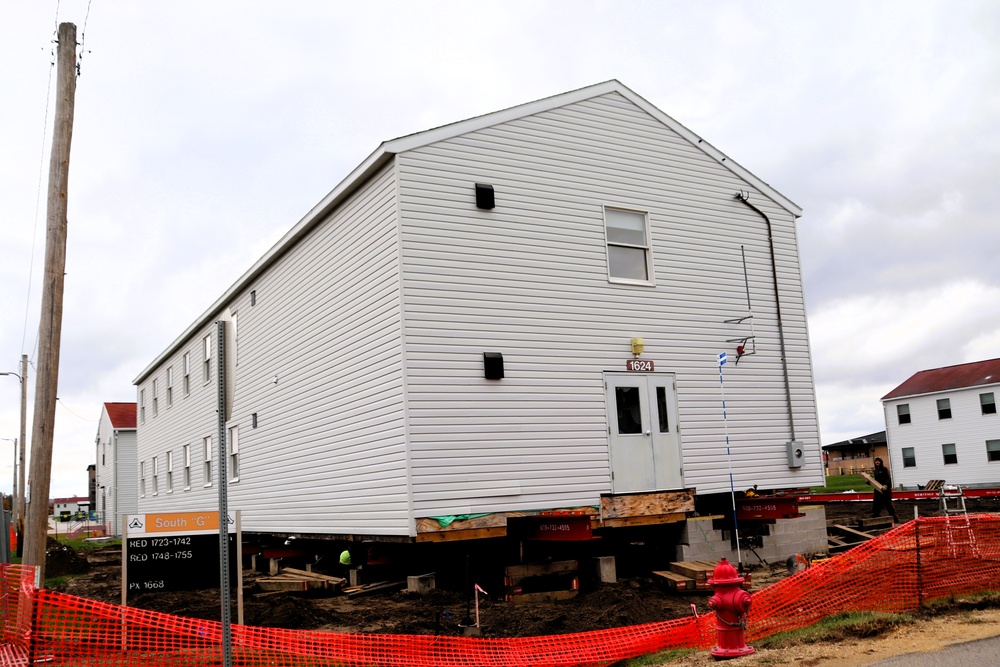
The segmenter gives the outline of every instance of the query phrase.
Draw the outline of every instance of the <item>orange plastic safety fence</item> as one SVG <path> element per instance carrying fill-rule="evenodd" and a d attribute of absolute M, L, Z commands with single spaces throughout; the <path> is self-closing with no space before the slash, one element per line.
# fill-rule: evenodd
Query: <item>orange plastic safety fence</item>
<path fill-rule="evenodd" d="M 851 611 L 901 612 L 913 609 L 936 598 L 1000 588 L 1000 517 L 992 515 L 921 518 L 755 593 L 747 627 L 750 640 L 808 625 L 828 615 Z M 710 648 L 716 641 L 714 614 L 641 625 L 562 635 L 516 638 L 485 638 L 414 635 L 354 634 L 232 626 L 232 656 L 234 665 L 260 666 L 293 665 L 299 666 L 418 667 L 485 666 L 508 667 L 572 667 L 605 666 L 621 660 L 671 648 Z M 216 665 L 222 660 L 222 629 L 219 623 L 106 604 L 33 587 L 33 569 L 6 565 L 3 571 L 3 644 L 0 648 L 0 665 L 21 665 L 43 662 L 55 665 Z"/>

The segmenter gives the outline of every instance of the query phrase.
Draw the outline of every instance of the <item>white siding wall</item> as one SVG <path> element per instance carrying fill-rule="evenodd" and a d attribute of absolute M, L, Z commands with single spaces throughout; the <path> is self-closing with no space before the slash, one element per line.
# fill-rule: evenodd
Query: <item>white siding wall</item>
<path fill-rule="evenodd" d="M 230 482 L 229 508 L 243 511 L 243 530 L 255 531 L 406 535 L 410 530 L 405 454 L 394 169 L 390 164 L 265 271 L 222 311 L 227 318 L 234 309 L 238 312 L 238 355 L 230 425 L 239 425 L 240 480 Z M 140 512 L 212 509 L 217 506 L 217 485 L 205 489 L 202 474 L 202 438 L 211 435 L 217 448 L 215 380 L 201 384 L 201 336 L 214 330 L 213 323 L 142 381 L 145 388 L 173 364 L 177 392 L 183 351 L 190 350 L 197 375 L 189 398 L 174 398 L 174 406 L 151 421 L 147 397 L 147 423 L 139 425 L 140 457 L 146 461 L 173 448 L 175 493 L 164 494 L 162 471 L 160 496 L 140 500 Z M 192 489 L 181 491 L 183 444 L 192 444 Z M 213 471 L 218 472 L 218 458 L 213 451 Z M 252 428 L 252 414 L 257 413 L 258 427 Z M 251 305 L 250 291 L 255 291 L 256 305 Z"/>
<path fill-rule="evenodd" d="M 988 386 L 892 400 L 884 402 L 887 436 L 891 460 L 891 471 L 894 484 L 914 488 L 933 479 L 943 479 L 949 484 L 1000 484 L 1000 462 L 988 462 L 985 441 L 1000 439 L 1000 414 L 982 415 L 979 395 L 990 391 L 1000 400 L 1000 385 Z M 958 463 L 945 465 L 943 461 L 942 444 L 955 443 Z M 952 419 L 938 419 L 937 399 L 950 398 Z M 914 447 L 917 466 L 904 469 L 902 459 L 903 447 Z M 909 404 L 911 424 L 898 424 L 897 409 L 898 404 Z"/>
<path fill-rule="evenodd" d="M 99 424 L 96 447 L 96 464 L 95 475 L 97 483 L 94 511 L 105 511 L 104 521 L 114 535 L 121 534 L 121 518 L 123 514 L 134 513 L 136 509 L 136 435 L 134 429 L 115 430 L 106 409 L 102 409 L 102 416 Z"/>
<path fill-rule="evenodd" d="M 115 527 L 114 531 L 116 535 L 121 534 L 122 516 L 138 512 L 137 469 L 137 440 L 136 431 L 130 430 L 117 432 L 117 459 L 116 463 L 117 481 L 113 501 Z M 109 510 L 112 506 L 112 499 L 108 498 Z"/>
<path fill-rule="evenodd" d="M 726 366 L 726 393 L 736 486 L 786 487 L 822 483 L 815 402 L 793 217 L 752 190 L 750 199 L 773 219 L 797 438 L 806 444 L 807 460 L 799 471 L 787 468 L 785 442 L 792 436 L 782 375 L 767 229 L 763 219 L 733 197 L 750 186 L 619 95 L 612 94 L 437 143 L 399 156 L 409 423 L 415 515 L 593 505 L 610 487 L 607 425 L 602 372 L 623 370 L 632 336 L 642 336 L 657 371 L 676 372 L 686 485 L 703 493 L 729 491 L 716 354 L 736 347 L 725 342 L 749 329 L 722 323 L 747 312 L 740 244 L 745 245 L 756 326 L 756 355 Z M 655 287 L 612 284 L 607 279 L 603 205 L 647 211 L 652 229 Z M 507 377 L 500 382 L 483 380 L 483 351 L 503 352 Z M 496 207 L 492 212 L 475 209 L 473 184 L 487 182 L 496 188 Z"/>

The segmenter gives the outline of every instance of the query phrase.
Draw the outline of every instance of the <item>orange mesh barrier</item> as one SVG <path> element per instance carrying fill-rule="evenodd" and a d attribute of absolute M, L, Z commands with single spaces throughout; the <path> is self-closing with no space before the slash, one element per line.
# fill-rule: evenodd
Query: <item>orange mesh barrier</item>
<path fill-rule="evenodd" d="M 1000 588 L 1000 516 L 921 518 L 755 593 L 746 636 L 751 640 L 810 625 L 825 616 L 848 611 L 904 612 L 938 598 Z M 232 626 L 232 656 L 234 665 L 454 667 L 464 666 L 531 667 L 595 667 L 671 648 L 711 648 L 716 642 L 714 614 L 575 634 L 516 638 L 482 638 L 423 635 L 355 634 Z M 222 624 L 93 601 L 33 587 L 33 568 L 4 565 L 2 576 L 3 644 L 0 651 L 1 665 L 24 665 L 38 661 L 56 665 L 216 665 L 221 661 Z"/>

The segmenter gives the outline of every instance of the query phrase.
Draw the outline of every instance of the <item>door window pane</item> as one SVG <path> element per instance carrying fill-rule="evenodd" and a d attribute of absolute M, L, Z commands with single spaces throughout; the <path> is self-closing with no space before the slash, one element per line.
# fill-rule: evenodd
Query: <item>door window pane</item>
<path fill-rule="evenodd" d="M 618 429 L 618 434 L 638 434 L 642 432 L 640 401 L 639 387 L 615 387 Z"/>
<path fill-rule="evenodd" d="M 669 427 L 668 408 L 666 391 L 666 387 L 656 387 L 657 403 L 657 408 L 659 428 L 659 433 L 670 433 Z"/>

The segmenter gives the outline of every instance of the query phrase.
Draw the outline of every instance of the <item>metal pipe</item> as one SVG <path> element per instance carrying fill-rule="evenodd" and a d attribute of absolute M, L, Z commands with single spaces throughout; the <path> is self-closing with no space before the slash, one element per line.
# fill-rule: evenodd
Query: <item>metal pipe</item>
<path fill-rule="evenodd" d="M 791 440 L 796 441 L 796 437 L 792 404 L 792 400 L 784 334 L 776 259 L 775 246 L 772 223 L 770 219 L 764 212 L 749 201 L 749 193 L 737 192 L 735 198 L 760 215 L 766 222 L 769 243 L 774 292 L 776 301 L 776 313 L 781 360 L 784 379 L 786 398 L 788 405 L 788 412 Z"/>

